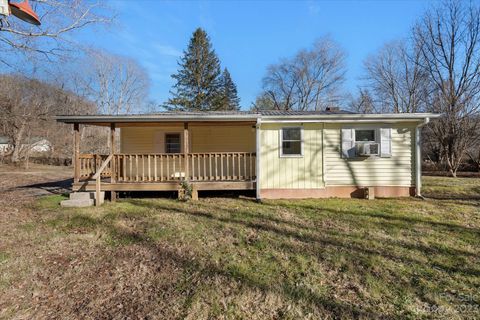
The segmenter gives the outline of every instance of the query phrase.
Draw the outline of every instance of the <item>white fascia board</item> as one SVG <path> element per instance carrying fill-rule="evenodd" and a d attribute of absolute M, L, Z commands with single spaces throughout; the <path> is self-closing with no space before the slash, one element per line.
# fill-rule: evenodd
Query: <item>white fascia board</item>
<path fill-rule="evenodd" d="M 441 116 L 440 114 L 426 113 L 404 113 L 402 114 L 336 114 L 310 115 L 294 116 L 290 115 L 282 116 L 262 116 L 262 122 L 265 123 L 300 122 L 369 122 L 388 122 L 411 121 L 416 121 L 420 120 L 422 121 L 426 118 L 437 118 Z"/>
<path fill-rule="evenodd" d="M 184 122 L 186 121 L 190 122 L 207 121 L 255 121 L 261 116 L 257 115 L 194 115 L 196 116 L 188 115 L 177 115 L 173 116 L 163 115 L 145 115 L 139 116 L 129 115 L 121 116 L 123 115 L 115 116 L 91 115 L 87 115 L 83 116 L 58 116 L 54 118 L 59 122 L 70 123 L 80 123 L 85 122 L 92 123 L 115 122 L 121 122 L 125 123 L 136 122 Z"/>

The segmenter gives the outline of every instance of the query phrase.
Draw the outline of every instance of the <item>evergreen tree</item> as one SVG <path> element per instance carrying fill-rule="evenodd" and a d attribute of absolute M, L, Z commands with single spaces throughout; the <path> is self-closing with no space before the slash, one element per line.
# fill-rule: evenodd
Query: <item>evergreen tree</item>
<path fill-rule="evenodd" d="M 239 110 L 240 106 L 239 104 L 240 100 L 237 94 L 237 89 L 235 84 L 233 81 L 227 68 L 225 68 L 222 73 L 220 77 L 220 89 L 219 100 L 217 104 L 217 110 Z"/>
<path fill-rule="evenodd" d="M 213 49 L 207 34 L 203 29 L 199 28 L 193 33 L 188 46 L 183 56 L 178 64 L 180 68 L 177 74 L 171 76 L 177 81 L 173 88 L 175 90 L 170 92 L 173 96 L 167 103 L 167 109 L 171 110 L 192 111 L 204 111 L 215 110 L 219 98 L 220 88 L 220 74 L 221 72 L 219 59 Z"/>

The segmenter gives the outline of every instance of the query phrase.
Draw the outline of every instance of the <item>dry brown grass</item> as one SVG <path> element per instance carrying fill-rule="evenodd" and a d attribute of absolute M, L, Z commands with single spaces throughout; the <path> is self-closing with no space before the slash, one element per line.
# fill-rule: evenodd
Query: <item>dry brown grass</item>
<path fill-rule="evenodd" d="M 480 219 L 477 200 L 464 200 L 469 191 L 463 191 L 461 199 L 433 200 L 399 199 L 370 201 L 341 199 L 289 201 L 267 201 L 262 204 L 246 199 L 210 198 L 190 203 L 167 199 L 127 199 L 114 204 L 108 203 L 100 208 L 62 209 L 58 207 L 60 194 L 17 203 L 10 201 L 1 204 L 10 211 L 1 214 L 0 237 L 0 318 L 52 318 L 121 319 L 125 318 L 178 319 L 222 319 L 413 318 L 473 318 L 478 316 L 480 277 L 479 261 Z M 13 196 L 17 189 L 21 193 L 36 188 L 4 188 L 1 192 Z M 38 183 L 37 178 L 26 174 L 20 184 Z M 426 183 L 432 195 L 442 180 Z M 462 187 L 461 181 L 455 181 L 455 190 Z M 476 188 L 469 180 L 466 186 Z"/>

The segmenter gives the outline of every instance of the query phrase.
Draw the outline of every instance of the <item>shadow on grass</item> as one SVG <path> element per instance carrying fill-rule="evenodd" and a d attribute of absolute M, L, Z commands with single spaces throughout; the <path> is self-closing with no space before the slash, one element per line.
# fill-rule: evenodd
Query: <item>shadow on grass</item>
<path fill-rule="evenodd" d="M 331 263 L 328 259 L 335 254 L 343 255 L 356 275 L 361 277 L 366 273 L 372 272 L 372 276 L 376 277 L 368 263 L 369 259 L 383 258 L 404 266 L 409 266 L 407 277 L 418 270 L 435 270 L 450 275 L 453 273 L 476 277 L 480 276 L 480 271 L 465 264 L 466 258 L 478 258 L 475 254 L 450 247 L 424 244 L 378 237 L 369 233 L 364 234 L 352 233 L 350 229 L 332 228 L 324 228 L 306 223 L 295 222 L 266 214 L 264 205 L 253 205 L 250 212 L 245 206 L 237 209 L 221 206 L 211 209 L 201 203 L 194 204 L 175 202 L 166 203 L 150 200 L 129 199 L 124 202 L 138 209 L 136 213 L 131 207 L 125 213 L 112 206 L 108 214 L 97 218 L 77 213 L 70 216 L 58 214 L 57 219 L 58 226 L 65 225 L 69 228 L 82 227 L 88 229 L 102 228 L 108 236 L 107 242 L 114 245 L 138 244 L 153 252 L 158 258 L 170 260 L 183 269 L 199 275 L 200 281 L 190 284 L 194 288 L 205 279 L 218 276 L 264 292 L 273 292 L 299 303 L 307 302 L 314 307 L 332 314 L 337 318 L 379 318 L 387 316 L 378 312 L 374 305 L 366 306 L 345 303 L 331 296 L 325 297 L 305 287 L 296 285 L 287 279 L 281 280 L 276 278 L 270 283 L 256 277 L 254 269 L 244 273 L 241 269 L 234 270 L 227 265 L 221 265 L 197 254 L 189 255 L 151 238 L 147 232 L 150 227 L 158 226 L 159 220 L 143 219 L 144 224 L 131 227 L 117 224 L 116 219 L 128 219 L 130 215 L 142 218 L 152 215 L 158 210 L 163 212 L 180 214 L 190 218 L 195 222 L 214 222 L 223 227 L 238 226 L 242 229 L 260 231 L 269 241 L 268 245 L 291 255 L 303 255 L 313 257 L 325 264 Z M 364 225 L 365 219 L 378 218 L 382 221 L 378 228 L 383 230 L 392 225 L 406 229 L 410 224 L 422 224 L 441 234 L 445 229 L 459 233 L 470 232 L 472 236 L 478 237 L 478 231 L 458 225 L 411 217 L 398 216 L 386 213 L 352 212 L 337 209 L 321 208 L 296 203 L 295 210 L 311 210 L 326 215 L 346 215 L 350 217 L 349 224 Z M 419 288 L 400 279 L 399 282 L 388 284 L 401 292 L 406 286 L 415 291 Z M 424 301 L 432 302 L 423 294 L 417 294 Z M 339 266 L 334 264 L 330 270 L 334 270 Z M 260 212 L 256 215 L 254 209 Z"/>
<path fill-rule="evenodd" d="M 366 307 L 357 306 L 319 295 L 307 288 L 284 281 L 280 283 L 271 283 L 257 279 L 254 272 L 244 272 L 224 266 L 220 266 L 212 261 L 187 252 L 182 252 L 171 246 L 163 245 L 141 231 L 116 224 L 112 214 L 96 218 L 78 212 L 68 215 L 59 214 L 54 222 L 50 221 L 50 225 L 57 228 L 73 229 L 77 232 L 79 228 L 90 232 L 100 228 L 108 234 L 107 243 L 113 245 L 122 245 L 137 244 L 146 248 L 156 256 L 158 260 L 164 261 L 171 260 L 177 267 L 200 276 L 199 281 L 189 283 L 189 292 L 194 292 L 201 289 L 201 284 L 207 279 L 219 276 L 227 281 L 237 282 L 244 286 L 263 291 L 278 294 L 298 303 L 307 303 L 324 312 L 330 313 L 341 318 L 380 318 L 382 315 Z M 180 209 L 156 205 L 155 208 L 161 210 L 165 209 L 197 218 L 207 218 L 211 219 L 215 217 L 197 212 L 191 213 Z M 137 200 L 130 201 L 139 206 L 146 206 L 152 208 L 145 201 Z M 261 225 L 249 224 L 250 227 L 260 228 Z"/>
<path fill-rule="evenodd" d="M 440 227 L 452 231 L 468 232 L 475 236 L 480 236 L 480 229 L 468 227 L 453 223 L 441 222 L 429 219 L 423 219 L 415 217 L 403 215 L 398 215 L 391 212 L 393 210 L 384 210 L 389 213 L 377 212 L 369 212 L 364 210 L 361 212 L 351 212 L 346 210 L 336 209 L 331 209 L 321 208 L 310 205 L 304 205 L 296 203 L 295 206 L 289 208 L 299 211 L 307 209 L 308 210 L 315 211 L 319 212 L 328 211 L 335 214 L 342 215 L 348 215 L 353 217 L 362 218 L 370 217 L 371 218 L 378 218 L 387 221 L 397 221 L 403 224 L 409 223 L 412 224 L 421 224 L 428 225 L 432 227 Z"/>
<path fill-rule="evenodd" d="M 15 187 L 10 190 L 17 189 L 36 189 L 41 190 L 47 192 L 51 194 L 55 194 L 64 195 L 70 192 L 73 181 L 73 179 L 69 178 L 71 179 L 66 179 L 62 180 L 46 182 Z"/>
<path fill-rule="evenodd" d="M 299 232 L 280 228 L 273 224 L 268 222 L 269 218 L 262 216 L 262 221 L 256 222 L 248 221 L 250 218 L 259 219 L 248 211 L 227 209 L 223 208 L 222 210 L 237 216 L 237 218 L 225 217 L 221 217 L 205 211 L 197 210 L 192 211 L 182 208 L 167 206 L 157 203 L 149 203 L 133 201 L 135 205 L 175 212 L 189 215 L 193 217 L 214 220 L 221 223 L 241 225 L 253 229 L 273 233 L 285 238 L 293 238 L 307 244 L 315 244 L 318 252 L 319 244 L 323 247 L 330 246 L 351 252 L 353 256 L 359 253 L 365 255 L 380 256 L 393 261 L 410 264 L 415 264 L 421 266 L 425 263 L 423 260 L 404 256 L 398 256 L 392 253 L 385 245 L 388 244 L 404 249 L 415 250 L 423 256 L 427 257 L 433 254 L 458 261 L 459 256 L 466 256 L 477 257 L 475 253 L 468 252 L 451 248 L 407 243 L 400 241 L 398 243 L 382 238 L 383 239 L 368 238 L 364 240 L 370 243 L 372 242 L 377 244 L 377 248 L 373 249 L 366 243 L 358 243 L 364 239 L 348 233 L 329 233 L 327 229 L 323 229 L 320 237 L 317 230 L 311 229 L 301 226 L 307 232 Z M 480 270 L 473 268 L 451 266 L 432 262 L 437 269 L 441 269 L 447 273 L 456 272 L 476 276 L 480 276 Z M 458 228 L 455 226 L 454 230 L 462 232 L 471 231 L 467 228 Z M 273 223 L 279 223 L 288 224 L 288 222 L 277 219 L 273 219 Z M 296 247 L 289 251 L 293 253 L 298 253 L 301 248 Z M 335 209 L 321 209 L 333 213 L 340 213 Z M 434 223 L 433 226 L 445 227 L 445 224 L 440 223 Z M 363 214 L 351 214 L 355 217 L 361 218 Z M 430 223 L 430 221 L 414 220 L 417 222 Z M 386 215 L 381 214 L 380 218 L 384 218 Z M 312 235 L 316 230 L 317 235 Z M 473 234 L 478 236 L 478 231 Z M 244 218 L 248 216 L 247 222 Z M 346 214 L 342 210 L 341 214 Z M 450 224 L 446 224 L 450 229 Z M 409 218 L 405 221 L 410 222 Z M 371 217 L 377 217 L 375 214 Z M 394 221 L 399 219 L 391 219 Z"/>

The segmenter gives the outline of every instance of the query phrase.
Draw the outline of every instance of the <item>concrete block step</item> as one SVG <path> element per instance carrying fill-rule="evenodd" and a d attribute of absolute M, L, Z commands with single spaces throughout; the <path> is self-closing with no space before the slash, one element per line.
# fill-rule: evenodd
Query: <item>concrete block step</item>
<path fill-rule="evenodd" d="M 89 199 L 95 200 L 96 196 L 96 192 L 73 192 L 75 193 L 70 193 L 70 200 L 91 200 Z M 101 192 L 100 193 L 100 204 L 103 204 L 104 202 L 105 196 L 105 192 L 103 191 Z"/>
<path fill-rule="evenodd" d="M 60 205 L 63 207 L 86 207 L 93 206 L 94 204 L 94 200 L 92 199 L 78 199 L 74 200 L 65 200 L 61 201 Z"/>
<path fill-rule="evenodd" d="M 82 200 L 95 199 L 96 193 L 94 192 L 72 192 L 74 193 L 70 193 L 69 198 L 70 196 L 70 200 Z M 103 190 L 100 194 L 102 204 L 105 197 L 105 193 Z"/>

